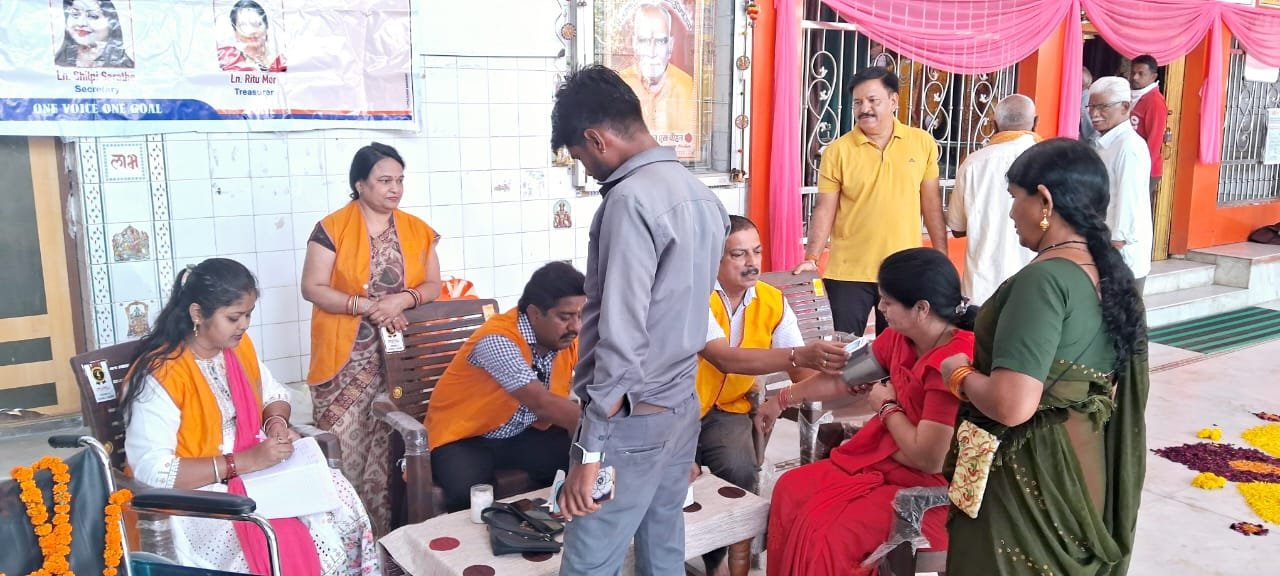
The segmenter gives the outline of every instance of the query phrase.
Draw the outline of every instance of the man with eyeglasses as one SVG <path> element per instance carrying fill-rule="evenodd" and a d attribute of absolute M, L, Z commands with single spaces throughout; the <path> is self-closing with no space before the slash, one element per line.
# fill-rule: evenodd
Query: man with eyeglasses
<path fill-rule="evenodd" d="M 1132 270 L 1140 293 L 1150 269 L 1153 234 L 1150 191 L 1151 158 L 1146 143 L 1133 128 L 1129 120 L 1132 106 L 1129 82 L 1123 78 L 1111 76 L 1098 79 L 1090 88 L 1088 114 L 1093 126 L 1101 134 L 1095 142 L 1095 147 L 1107 167 L 1110 183 L 1110 201 L 1107 211 L 1107 223 L 1111 231 L 1112 242 Z"/>
<path fill-rule="evenodd" d="M 692 76 L 669 63 L 676 43 L 672 35 L 672 17 L 668 9 L 655 2 L 644 2 L 634 9 L 632 43 L 634 64 L 618 73 L 638 96 L 646 125 L 665 144 L 664 135 L 684 135 L 694 132 L 696 118 Z"/>

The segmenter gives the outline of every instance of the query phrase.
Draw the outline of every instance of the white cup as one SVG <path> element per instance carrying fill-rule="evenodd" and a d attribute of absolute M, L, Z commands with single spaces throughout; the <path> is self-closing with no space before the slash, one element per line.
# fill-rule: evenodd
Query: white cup
<path fill-rule="evenodd" d="M 493 486 L 486 484 L 477 484 L 470 487 L 470 499 L 471 505 L 470 509 L 471 519 L 472 523 L 483 524 L 482 513 L 484 509 L 491 506 L 493 502 Z"/>

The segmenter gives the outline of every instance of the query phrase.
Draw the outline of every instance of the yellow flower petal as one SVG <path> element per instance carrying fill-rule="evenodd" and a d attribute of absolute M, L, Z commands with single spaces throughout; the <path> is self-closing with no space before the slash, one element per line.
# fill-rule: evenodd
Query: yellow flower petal
<path fill-rule="evenodd" d="M 1280 424 L 1268 424 L 1245 430 L 1241 436 L 1245 441 L 1274 457 L 1280 458 Z"/>
<path fill-rule="evenodd" d="M 1226 479 L 1211 472 L 1204 472 L 1197 475 L 1193 480 L 1191 484 L 1195 487 L 1208 490 L 1213 489 L 1220 489 L 1226 485 Z"/>

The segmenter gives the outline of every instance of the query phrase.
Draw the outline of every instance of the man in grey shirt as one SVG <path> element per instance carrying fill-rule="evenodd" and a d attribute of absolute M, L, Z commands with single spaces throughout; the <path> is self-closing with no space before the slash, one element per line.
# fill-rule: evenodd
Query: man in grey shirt
<path fill-rule="evenodd" d="M 561 575 L 617 574 L 634 535 L 637 574 L 671 575 L 684 573 L 684 527 L 682 509 L 698 438 L 699 405 L 695 390 L 696 355 L 705 344 L 708 307 L 729 222 L 727 212 L 717 198 L 678 162 L 673 151 L 659 146 L 645 126 L 638 98 L 612 69 L 592 65 L 569 75 L 557 92 L 552 115 L 552 150 L 565 147 L 602 186 L 603 201 L 591 225 L 586 278 L 586 298 L 579 344 L 581 357 L 575 373 L 574 392 L 583 402 L 582 414 L 570 453 L 571 467 L 559 497 L 562 510 L 571 520 L 566 529 Z M 617 488 L 608 499 L 592 497 L 601 467 L 612 467 Z"/>

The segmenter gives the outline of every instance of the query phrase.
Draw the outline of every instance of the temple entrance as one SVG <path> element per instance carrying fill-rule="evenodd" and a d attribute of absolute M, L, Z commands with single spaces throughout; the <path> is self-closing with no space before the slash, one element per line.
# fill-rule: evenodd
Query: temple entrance
<path fill-rule="evenodd" d="M 1153 243 L 1153 260 L 1163 260 L 1168 259 L 1177 164 L 1177 133 L 1180 122 L 1181 100 L 1184 62 L 1181 58 L 1158 68 L 1159 89 L 1165 98 L 1169 112 L 1160 156 L 1163 164 L 1162 178 L 1152 203 L 1154 236 Z M 1095 79 L 1105 76 L 1115 76 L 1128 77 L 1131 61 L 1120 54 L 1099 36 L 1092 24 L 1085 20 L 1082 25 L 1085 37 L 1082 63 Z M 1082 123 L 1088 123 L 1087 113 L 1083 109 L 1085 99 L 1082 95 Z"/>

